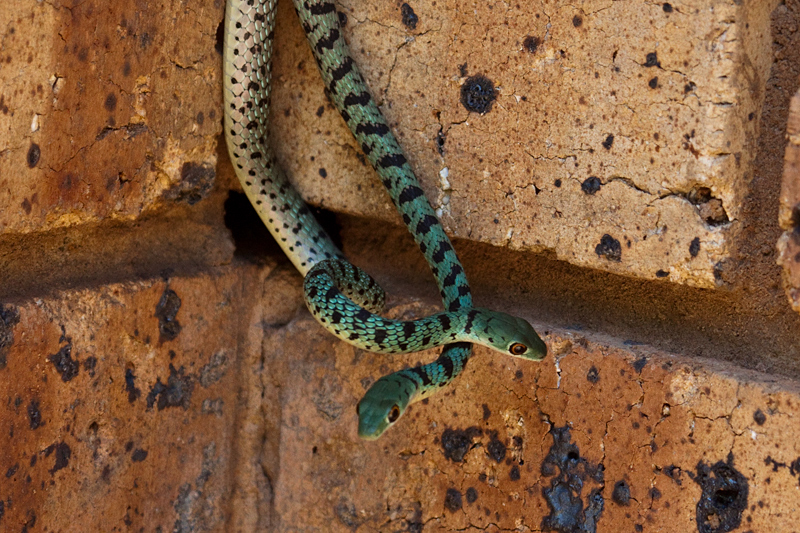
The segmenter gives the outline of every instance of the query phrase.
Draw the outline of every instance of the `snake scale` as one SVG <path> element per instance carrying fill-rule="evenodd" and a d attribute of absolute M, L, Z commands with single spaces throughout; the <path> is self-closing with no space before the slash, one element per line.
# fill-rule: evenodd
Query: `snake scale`
<path fill-rule="evenodd" d="M 266 226 L 304 279 L 306 303 L 317 320 L 340 339 L 367 350 L 385 353 L 407 353 L 445 344 L 442 354 L 434 363 L 398 371 L 375 381 L 358 405 L 360 437 L 375 440 L 402 415 L 408 405 L 431 394 L 457 377 L 472 353 L 472 341 L 511 355 L 537 361 L 546 356 L 546 345 L 526 321 L 506 314 L 474 307 L 467 278 L 450 241 L 429 204 L 400 147 L 373 100 L 343 38 L 335 5 L 331 0 L 293 0 L 330 97 L 385 186 L 403 220 L 427 260 L 437 281 L 446 311 L 415 321 L 394 321 L 377 316 L 384 304 L 384 293 L 369 275 L 347 262 L 282 172 L 268 144 L 268 129 L 272 50 L 277 0 L 228 0 L 225 13 L 223 74 L 224 86 L 224 127 L 230 157 L 243 189 Z"/>

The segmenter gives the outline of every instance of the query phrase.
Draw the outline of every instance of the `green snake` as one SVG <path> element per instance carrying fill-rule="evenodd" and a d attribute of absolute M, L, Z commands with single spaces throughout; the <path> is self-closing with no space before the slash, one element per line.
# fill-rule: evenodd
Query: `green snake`
<path fill-rule="evenodd" d="M 359 437 L 375 440 L 402 415 L 408 405 L 427 396 L 454 380 L 472 354 L 472 341 L 513 356 L 538 361 L 546 356 L 547 347 L 528 322 L 506 314 L 473 307 L 468 281 L 450 241 L 429 204 L 400 147 L 375 104 L 341 34 L 336 6 L 329 0 L 293 0 L 330 97 L 378 174 L 431 268 L 447 311 L 414 321 L 392 321 L 376 315 L 383 307 L 384 293 L 369 275 L 347 262 L 282 172 L 269 146 L 267 139 L 273 35 L 277 0 L 228 0 L 225 13 L 223 74 L 224 86 L 224 128 L 230 157 L 243 189 L 266 226 L 304 279 L 305 302 L 317 320 L 340 339 L 364 349 L 384 353 L 408 353 L 446 344 L 440 357 L 433 363 L 396 372 L 375 381 L 358 405 Z"/>

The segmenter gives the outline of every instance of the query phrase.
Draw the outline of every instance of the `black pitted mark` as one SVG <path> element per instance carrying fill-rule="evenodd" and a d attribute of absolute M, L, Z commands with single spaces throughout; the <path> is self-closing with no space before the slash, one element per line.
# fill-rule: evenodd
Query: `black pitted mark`
<path fill-rule="evenodd" d="M 199 383 L 205 388 L 206 388 L 220 380 L 226 374 L 228 363 L 227 358 L 223 351 L 218 351 L 211 356 L 209 363 L 203 366 L 199 373 Z"/>
<path fill-rule="evenodd" d="M 446 136 L 443 132 L 441 126 L 435 140 L 438 152 L 440 156 L 443 156 L 445 151 Z"/>
<path fill-rule="evenodd" d="M 468 78 L 461 87 L 461 104 L 469 111 L 478 113 L 482 115 L 488 113 L 491 109 L 492 105 L 496 98 L 495 88 L 491 80 L 482 75 L 476 75 Z"/>
<path fill-rule="evenodd" d="M 599 178 L 595 176 L 591 176 L 582 182 L 581 189 L 585 194 L 589 195 L 593 195 L 600 190 L 602 186 L 602 182 Z"/>
<path fill-rule="evenodd" d="M 182 407 L 186 411 L 189 407 L 194 384 L 190 375 L 185 375 L 183 366 L 176 370 L 174 366 L 170 363 L 169 368 L 171 373 L 165 386 L 159 377 L 151 389 L 146 399 L 147 409 L 152 409 L 153 405 L 160 411 L 166 408 L 175 407 Z"/>
<path fill-rule="evenodd" d="M 0 370 L 4 369 L 7 365 L 8 350 L 13 344 L 14 340 L 13 329 L 19 322 L 20 318 L 18 308 L 11 306 L 0 305 Z"/>
<path fill-rule="evenodd" d="M 557 531 L 563 533 L 595 533 L 599 519 L 604 507 L 604 499 L 601 492 L 604 480 L 603 464 L 593 465 L 580 456 L 579 449 L 571 440 L 569 428 L 565 427 L 553 427 L 550 431 L 554 441 L 541 466 L 541 472 L 544 477 L 551 477 L 550 486 L 541 489 L 551 513 L 542 519 L 542 529 L 546 531 Z M 585 508 L 581 495 L 584 487 L 589 480 L 601 485 L 590 490 Z"/>
<path fill-rule="evenodd" d="M 461 492 L 454 488 L 448 488 L 445 495 L 444 504 L 445 508 L 451 512 L 455 512 L 462 509 L 463 505 L 462 496 Z"/>
<path fill-rule="evenodd" d="M 72 347 L 71 340 L 67 340 L 67 344 L 60 349 L 57 353 L 48 356 L 48 360 L 54 365 L 57 371 L 61 374 L 61 378 L 63 382 L 68 382 L 79 374 L 80 366 L 78 359 L 73 359 L 71 353 Z"/>
<path fill-rule="evenodd" d="M 482 404 L 483 415 L 482 417 L 484 421 L 487 421 L 491 415 L 491 411 L 487 404 L 483 403 L 485 404 Z"/>
<path fill-rule="evenodd" d="M 644 65 L 646 67 L 655 67 L 653 66 L 661 67 L 660 63 L 658 60 L 656 52 L 651 52 L 646 55 L 646 59 Z"/>
<path fill-rule="evenodd" d="M 648 81 L 648 86 L 652 89 L 657 89 L 658 87 L 658 78 L 657 76 L 652 78 Z"/>
<path fill-rule="evenodd" d="M 495 462 L 500 463 L 505 459 L 507 448 L 505 444 L 499 440 L 497 432 L 494 431 L 490 433 L 490 441 L 486 448 L 487 453 Z"/>
<path fill-rule="evenodd" d="M 27 408 L 30 429 L 35 430 L 39 428 L 42 424 L 42 418 L 39 401 L 35 399 L 32 399 L 29 404 Z"/>
<path fill-rule="evenodd" d="M 606 150 L 610 150 L 613 145 L 614 140 L 614 136 L 613 134 L 609 134 L 601 144 Z"/>
<path fill-rule="evenodd" d="M 638 359 L 632 363 L 632 366 L 635 371 L 640 374 L 642 370 L 645 366 L 647 362 L 647 358 L 645 357 L 640 357 L 642 358 Z"/>
<path fill-rule="evenodd" d="M 583 19 L 579 15 L 575 15 L 572 20 L 572 23 L 575 28 L 580 27 L 583 23 Z"/>
<path fill-rule="evenodd" d="M 444 456 L 454 462 L 462 462 L 466 454 L 472 447 L 473 443 L 473 439 L 483 433 L 478 427 L 471 427 L 464 430 L 447 428 L 443 432 L 441 438 L 441 443 L 444 454 Z"/>
<path fill-rule="evenodd" d="M 665 271 L 666 270 L 658 269 L 660 270 L 656 271 L 655 276 L 658 278 L 664 278 L 669 276 L 669 272 Z"/>
<path fill-rule="evenodd" d="M 6 478 L 10 478 L 18 471 L 19 467 L 19 463 L 16 463 L 8 469 L 5 475 Z"/>
<path fill-rule="evenodd" d="M 727 462 L 719 461 L 715 465 L 710 466 L 701 461 L 697 463 L 696 474 L 690 475 L 703 491 L 696 507 L 696 521 L 699 533 L 725 533 L 740 527 L 742 514 L 747 507 L 749 488 L 747 480 L 733 465 L 734 460 L 733 453 L 728 453 Z"/>
<path fill-rule="evenodd" d="M 474 503 L 478 498 L 478 494 L 477 490 L 473 487 L 469 487 L 466 491 L 465 495 L 466 497 L 467 502 L 470 504 Z"/>
<path fill-rule="evenodd" d="M 530 35 L 525 37 L 523 41 L 523 46 L 528 52 L 532 54 L 536 52 L 541 43 L 541 39 L 539 37 L 531 36 Z"/>
<path fill-rule="evenodd" d="M 181 331 L 181 326 L 176 317 L 181 305 L 181 300 L 177 294 L 169 288 L 166 287 L 156 307 L 155 315 L 159 321 L 160 340 L 163 342 L 165 340 L 169 341 L 175 339 Z"/>
<path fill-rule="evenodd" d="M 662 494 L 660 490 L 655 487 L 652 487 L 650 491 L 650 496 L 652 500 L 657 500 L 661 498 Z"/>
<path fill-rule="evenodd" d="M 327 170 L 324 168 L 319 168 L 318 172 L 321 178 L 325 179 L 326 177 L 327 179 Z"/>
<path fill-rule="evenodd" d="M 83 369 L 88 373 L 90 377 L 95 377 L 95 371 L 97 362 L 97 358 L 94 356 L 88 356 L 83 362 Z"/>
<path fill-rule="evenodd" d="M 185 162 L 181 168 L 181 180 L 176 184 L 168 189 L 163 193 L 163 197 L 168 200 L 174 200 L 180 202 L 185 202 L 192 206 L 207 196 L 211 190 L 215 182 L 216 174 L 213 166 L 208 163 Z"/>
<path fill-rule="evenodd" d="M 44 451 L 45 457 L 49 457 L 55 451 L 55 463 L 52 469 L 48 470 L 52 476 L 56 472 L 68 466 L 71 455 L 71 448 L 64 442 L 49 445 Z"/>
<path fill-rule="evenodd" d="M 519 468 L 516 464 L 510 469 L 509 476 L 510 480 L 514 481 L 518 481 L 521 477 Z"/>
<path fill-rule="evenodd" d="M 40 159 L 41 154 L 41 150 L 39 145 L 32 142 L 27 153 L 27 163 L 29 168 L 34 168 L 38 163 Z"/>
<path fill-rule="evenodd" d="M 562 183 L 561 179 L 557 179 L 554 181 L 554 185 L 556 188 L 560 188 L 562 184 Z"/>
<path fill-rule="evenodd" d="M 691 242 L 689 248 L 689 252 L 691 257 L 695 258 L 699 254 L 700 248 L 700 241 L 699 237 L 695 237 Z"/>
<path fill-rule="evenodd" d="M 107 111 L 112 112 L 116 109 L 117 103 L 117 98 L 115 94 L 109 93 L 106 98 L 105 103 L 104 101 L 104 106 Z"/>
<path fill-rule="evenodd" d="M 589 382 L 595 384 L 599 381 L 599 370 L 593 365 L 589 370 L 586 377 Z"/>
<path fill-rule="evenodd" d="M 754 421 L 760 426 L 761 426 L 765 423 L 767 418 L 765 414 L 763 413 L 761 409 L 758 409 L 754 412 L 753 417 Z"/>
<path fill-rule="evenodd" d="M 147 457 L 149 453 L 145 450 L 138 448 L 133 451 L 133 452 L 131 456 L 131 460 L 134 462 L 140 462 L 144 461 Z"/>
<path fill-rule="evenodd" d="M 619 505 L 628 506 L 631 499 L 630 488 L 628 484 L 625 480 L 621 480 L 615 483 L 614 488 L 612 492 L 612 500 Z"/>
<path fill-rule="evenodd" d="M 358 528 L 361 524 L 361 522 L 354 503 L 342 500 L 334 507 L 334 511 L 338 519 L 346 526 L 354 530 Z"/>
<path fill-rule="evenodd" d="M 459 72 L 461 77 L 467 77 L 468 71 L 467 72 L 468 65 L 466 62 L 460 65 L 459 66 Z"/>
<path fill-rule="evenodd" d="M 411 7 L 408 3 L 403 3 L 401 6 L 401 10 L 402 22 L 406 27 L 412 30 L 415 30 L 419 19 Z"/>
<path fill-rule="evenodd" d="M 5 510 L 5 504 L 3 500 L 0 500 L 0 520 L 1 520 L 4 514 Z"/>
<path fill-rule="evenodd" d="M 664 474 L 674 481 L 677 485 L 682 486 L 682 481 L 680 477 L 681 472 L 682 472 L 681 468 L 674 465 L 669 465 L 663 469 Z"/>
<path fill-rule="evenodd" d="M 129 403 L 134 403 L 141 395 L 141 390 L 135 386 L 135 380 L 136 376 L 131 368 L 127 368 L 125 374 L 125 389 L 128 395 L 128 399 Z"/>
<path fill-rule="evenodd" d="M 595 253 L 599 256 L 603 256 L 610 261 L 621 262 L 621 245 L 619 241 L 608 234 L 604 234 L 601 239 L 600 243 L 595 246 Z"/>

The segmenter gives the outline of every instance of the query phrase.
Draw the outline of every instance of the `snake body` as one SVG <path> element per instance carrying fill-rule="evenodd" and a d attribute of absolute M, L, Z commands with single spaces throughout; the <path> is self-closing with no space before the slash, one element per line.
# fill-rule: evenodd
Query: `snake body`
<path fill-rule="evenodd" d="M 408 353 L 449 342 L 437 361 L 420 367 L 406 369 L 377 380 L 359 403 L 359 436 L 370 439 L 376 438 L 399 418 L 409 404 L 436 391 L 460 373 L 473 351 L 468 341 L 484 344 L 515 356 L 539 361 L 546 353 L 546 347 L 527 322 L 502 313 L 472 308 L 472 298 L 466 276 L 450 241 L 429 204 L 400 147 L 373 100 L 341 34 L 336 7 L 330 0 L 295 0 L 295 7 L 331 98 L 388 191 L 403 220 L 428 261 L 440 290 L 446 312 L 413 322 L 393 322 L 373 314 L 383 307 L 383 292 L 366 273 L 348 264 L 279 168 L 267 140 L 272 48 L 276 0 L 227 0 L 223 73 L 225 110 L 224 126 L 231 160 L 247 196 L 282 249 L 305 278 L 304 286 L 307 305 L 319 322 L 343 340 L 365 349 L 387 353 Z"/>

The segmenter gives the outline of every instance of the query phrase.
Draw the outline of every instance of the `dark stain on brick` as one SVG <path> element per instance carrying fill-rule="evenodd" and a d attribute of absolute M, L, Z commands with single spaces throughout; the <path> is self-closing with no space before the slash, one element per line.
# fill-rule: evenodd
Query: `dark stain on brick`
<path fill-rule="evenodd" d="M 26 214 L 30 214 L 32 210 L 32 205 L 29 199 L 27 198 L 26 198 L 22 201 L 21 206 Z"/>
<path fill-rule="evenodd" d="M 528 52 L 532 54 L 536 52 L 541 43 L 541 39 L 537 37 L 528 35 L 523 41 L 523 46 Z"/>
<path fill-rule="evenodd" d="M 478 427 L 471 427 L 464 430 L 447 428 L 443 432 L 441 438 L 441 443 L 444 455 L 448 459 L 454 462 L 462 462 L 466 454 L 473 447 L 473 439 L 483 433 Z"/>
<path fill-rule="evenodd" d="M 42 425 L 42 418 L 39 401 L 35 399 L 32 399 L 29 404 L 27 408 L 27 412 L 29 420 L 30 429 L 34 430 L 38 428 Z"/>
<path fill-rule="evenodd" d="M 656 271 L 655 276 L 658 278 L 664 278 L 669 276 L 669 272 L 659 269 L 661 270 Z"/>
<path fill-rule="evenodd" d="M 482 406 L 483 413 L 482 417 L 484 421 L 487 421 L 491 415 L 491 411 L 487 404 L 483 403 Z"/>
<path fill-rule="evenodd" d="M 673 11 L 673 6 L 669 3 L 664 3 L 662 6 L 663 11 L 666 13 L 672 13 Z"/>
<path fill-rule="evenodd" d="M 86 371 L 90 377 L 95 377 L 95 370 L 97 362 L 97 358 L 94 356 L 89 356 L 84 360 L 82 365 L 84 370 Z"/>
<path fill-rule="evenodd" d="M 342 500 L 334 507 L 334 511 L 337 517 L 344 525 L 353 530 L 356 530 L 361 524 L 355 505 L 351 502 Z"/>
<path fill-rule="evenodd" d="M 631 499 L 630 488 L 628 484 L 625 480 L 621 480 L 615 483 L 614 488 L 612 492 L 612 500 L 619 505 L 628 506 Z"/>
<path fill-rule="evenodd" d="M 510 469 L 509 476 L 510 480 L 514 481 L 518 481 L 521 477 L 519 468 L 516 464 Z"/>
<path fill-rule="evenodd" d="M 658 87 L 658 77 L 652 77 L 648 82 L 648 86 L 652 89 L 657 89 Z"/>
<path fill-rule="evenodd" d="M 18 471 L 19 467 L 19 463 L 16 463 L 8 469 L 5 475 L 6 478 L 11 478 Z"/>
<path fill-rule="evenodd" d="M 182 329 L 180 324 L 176 317 L 181 305 L 181 300 L 177 293 L 166 287 L 156 307 L 155 316 L 159 321 L 160 342 L 174 340 L 178 335 Z"/>
<path fill-rule="evenodd" d="M 411 30 L 415 30 L 419 19 L 411 7 L 408 3 L 403 3 L 401 6 L 401 12 L 402 22 L 404 26 Z"/>
<path fill-rule="evenodd" d="M 583 19 L 579 15 L 575 15 L 572 20 L 572 22 L 573 26 L 577 28 L 583 25 Z"/>
<path fill-rule="evenodd" d="M 632 362 L 632 366 L 635 371 L 640 374 L 642 370 L 645 366 L 647 362 L 647 358 L 646 357 L 642 357 Z"/>
<path fill-rule="evenodd" d="M 494 461 L 498 463 L 502 462 L 505 458 L 507 449 L 505 444 L 498 439 L 497 431 L 490 434 L 490 441 L 486 447 L 487 453 Z"/>
<path fill-rule="evenodd" d="M 598 177 L 592 176 L 582 182 L 581 189 L 585 194 L 589 195 L 593 195 L 601 189 L 602 183 Z"/>
<path fill-rule="evenodd" d="M 129 403 L 134 403 L 141 395 L 141 390 L 135 386 L 135 380 L 136 376 L 131 368 L 127 368 L 125 372 L 125 389 L 128 395 L 128 399 Z"/>
<path fill-rule="evenodd" d="M 52 469 L 48 470 L 52 476 L 56 472 L 68 466 L 71 455 L 71 449 L 69 445 L 64 442 L 49 445 L 44 451 L 45 457 L 49 457 L 55 451 L 55 463 Z"/>
<path fill-rule="evenodd" d="M 621 245 L 619 241 L 608 234 L 604 234 L 601 239 L 600 243 L 595 246 L 595 253 L 599 256 L 603 256 L 610 261 L 619 262 L 621 261 Z"/>
<path fill-rule="evenodd" d="M 48 360 L 54 365 L 57 371 L 61 374 L 61 378 L 63 382 L 68 382 L 70 381 L 79 374 L 80 366 L 78 359 L 73 359 L 71 354 L 72 346 L 71 341 L 68 340 L 67 344 L 62 347 L 57 353 L 48 356 Z"/>
<path fill-rule="evenodd" d="M 28 167 L 33 168 L 37 165 L 40 159 L 41 154 L 41 150 L 39 145 L 35 143 L 31 143 L 26 158 Z"/>
<path fill-rule="evenodd" d="M 16 307 L 10 306 L 0 305 L 0 370 L 6 368 L 9 348 L 13 345 L 14 340 L 13 329 L 19 322 L 20 316 Z"/>
<path fill-rule="evenodd" d="M 593 465 L 580 456 L 579 448 L 571 440 L 569 427 L 554 427 L 549 431 L 554 441 L 540 468 L 543 477 L 552 477 L 549 486 L 541 489 L 551 513 L 542 519 L 542 529 L 547 531 L 592 533 L 597 532 L 597 525 L 604 507 L 604 499 L 600 492 L 604 479 L 604 470 L 602 465 Z M 590 480 L 600 485 L 589 492 L 585 506 L 581 495 L 586 485 Z"/>
<path fill-rule="evenodd" d="M 657 53 L 655 52 L 651 52 L 646 55 L 646 59 L 644 65 L 646 67 L 652 67 L 656 66 L 661 67 L 659 60 L 658 62 Z"/>
<path fill-rule="evenodd" d="M 702 494 L 696 506 L 696 521 L 699 533 L 725 533 L 737 529 L 741 523 L 742 513 L 747 507 L 749 488 L 747 480 L 734 466 L 734 456 L 730 452 L 726 462 L 720 461 L 710 466 L 701 461 L 697 464 L 696 473 L 688 473 L 692 478 L 702 489 Z"/>
<path fill-rule="evenodd" d="M 448 488 L 445 495 L 444 504 L 445 508 L 451 512 L 455 512 L 463 508 L 463 503 L 462 496 L 461 492 L 454 488 Z"/>
<path fill-rule="evenodd" d="M 181 180 L 175 185 L 164 192 L 163 197 L 168 200 L 172 200 L 180 202 L 184 202 L 190 205 L 194 205 L 207 196 L 212 189 L 215 181 L 216 175 L 214 167 L 207 163 L 185 162 L 181 168 Z"/>
<path fill-rule="evenodd" d="M 322 176 L 323 180 L 325 178 L 327 178 L 327 170 L 324 168 L 319 168 L 318 172 L 321 178 Z"/>
<path fill-rule="evenodd" d="M 199 372 L 199 381 L 202 387 L 206 388 L 223 378 L 226 372 L 228 364 L 227 358 L 223 352 L 219 351 L 212 355 L 208 364 L 204 365 Z"/>
<path fill-rule="evenodd" d="M 699 237 L 695 237 L 691 242 L 689 248 L 689 252 L 691 257 L 695 257 L 699 254 L 700 248 L 700 241 Z"/>
<path fill-rule="evenodd" d="M 599 381 L 599 370 L 593 365 L 589 370 L 586 377 L 589 382 L 595 384 Z"/>
<path fill-rule="evenodd" d="M 185 375 L 183 366 L 176 370 L 174 366 L 170 363 L 169 368 L 171 372 L 166 385 L 162 383 L 160 377 L 151 389 L 146 399 L 147 409 L 151 409 L 155 404 L 159 411 L 167 408 L 176 407 L 183 407 L 184 411 L 188 409 L 194 385 L 191 376 Z"/>
<path fill-rule="evenodd" d="M 765 414 L 763 413 L 761 409 L 758 409 L 754 412 L 753 417 L 754 421 L 760 426 L 761 426 L 765 423 L 767 418 Z"/>
<path fill-rule="evenodd" d="M 115 94 L 109 93 L 106 98 L 104 102 L 104 107 L 107 111 L 112 112 L 116 109 L 117 103 L 117 98 Z"/>
<path fill-rule="evenodd" d="M 488 113 L 491 109 L 492 105 L 496 98 L 496 94 L 493 82 L 483 75 L 476 75 L 468 78 L 461 87 L 461 104 L 469 111 L 478 113 L 482 115 Z"/>
<path fill-rule="evenodd" d="M 131 460 L 134 462 L 140 462 L 144 461 L 147 457 L 149 453 L 145 450 L 138 448 L 133 451 L 133 452 L 131 456 Z"/>
<path fill-rule="evenodd" d="M 609 150 L 612 148 L 614 140 L 614 136 L 613 134 L 609 134 L 601 144 L 604 149 Z"/>
<path fill-rule="evenodd" d="M 477 490 L 473 487 L 469 487 L 466 491 L 465 495 L 466 497 L 467 502 L 471 504 L 475 502 L 478 498 L 478 494 Z"/>
<path fill-rule="evenodd" d="M 662 494 L 660 490 L 655 487 L 652 487 L 650 491 L 650 496 L 652 500 L 657 500 L 661 498 Z"/>

